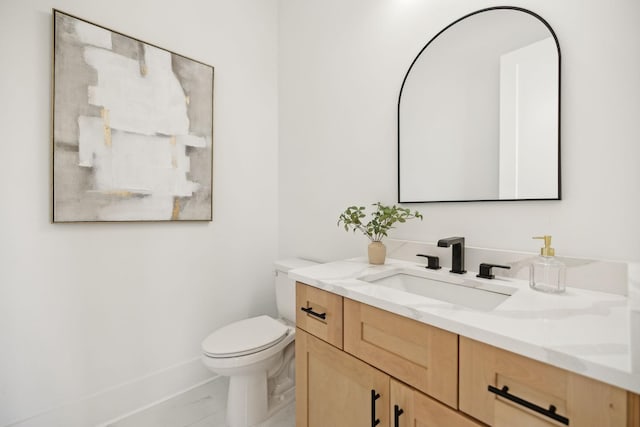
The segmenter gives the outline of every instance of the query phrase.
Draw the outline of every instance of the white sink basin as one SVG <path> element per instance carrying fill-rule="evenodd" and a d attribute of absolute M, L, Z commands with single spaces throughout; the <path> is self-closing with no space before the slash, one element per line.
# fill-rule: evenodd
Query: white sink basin
<path fill-rule="evenodd" d="M 404 270 L 400 272 L 396 271 L 384 277 L 374 276 L 359 278 L 374 285 L 380 289 L 371 288 L 369 291 L 381 297 L 405 304 L 413 302 L 417 302 L 413 296 L 417 295 L 478 310 L 489 311 L 494 309 L 512 295 L 517 289 L 512 287 L 496 284 L 490 284 L 478 281 L 460 278 L 448 278 L 436 279 L 417 272 Z"/>

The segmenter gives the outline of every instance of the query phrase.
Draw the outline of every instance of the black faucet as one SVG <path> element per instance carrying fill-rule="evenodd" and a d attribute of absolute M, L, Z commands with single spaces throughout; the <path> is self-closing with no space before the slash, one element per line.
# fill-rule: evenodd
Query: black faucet
<path fill-rule="evenodd" d="M 451 237 L 449 238 L 440 239 L 437 243 L 437 247 L 447 247 L 452 246 L 452 268 L 450 271 L 451 273 L 462 274 L 466 273 L 464 263 L 464 259 L 465 241 L 464 237 Z"/>

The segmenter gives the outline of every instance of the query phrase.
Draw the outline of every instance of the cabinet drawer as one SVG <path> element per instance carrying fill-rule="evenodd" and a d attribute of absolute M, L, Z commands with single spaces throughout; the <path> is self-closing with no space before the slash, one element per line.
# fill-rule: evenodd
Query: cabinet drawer
<path fill-rule="evenodd" d="M 492 426 L 499 427 L 523 426 L 540 427 L 554 427 L 568 425 L 576 427 L 627 427 L 627 394 L 624 390 L 509 352 L 460 336 L 460 394 L 459 398 L 460 410 Z M 552 404 L 555 409 L 550 410 Z"/>
<path fill-rule="evenodd" d="M 343 346 L 343 297 L 297 282 L 296 285 L 296 302 L 297 306 L 296 323 L 298 327 L 319 338 L 341 349 Z"/>
<path fill-rule="evenodd" d="M 437 328 L 345 298 L 344 303 L 344 349 L 348 352 L 402 381 L 452 407 L 457 409 L 458 388 L 458 336 Z"/>

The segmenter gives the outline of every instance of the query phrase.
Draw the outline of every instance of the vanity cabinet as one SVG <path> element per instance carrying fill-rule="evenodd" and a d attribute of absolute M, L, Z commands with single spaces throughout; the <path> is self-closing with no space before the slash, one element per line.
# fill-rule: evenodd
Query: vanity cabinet
<path fill-rule="evenodd" d="M 500 427 L 523 426 L 540 427 L 570 426 L 627 427 L 627 391 L 506 351 L 460 336 L 460 410 L 491 426 Z"/>
<path fill-rule="evenodd" d="M 610 385 L 591 379 L 361 303 L 297 282 L 296 383 L 296 427 L 478 427 L 483 426 L 506 427 L 640 427 L 640 396 Z"/>

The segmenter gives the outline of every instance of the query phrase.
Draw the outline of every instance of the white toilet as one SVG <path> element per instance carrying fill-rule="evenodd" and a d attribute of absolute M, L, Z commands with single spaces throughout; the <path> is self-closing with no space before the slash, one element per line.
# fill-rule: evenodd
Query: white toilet
<path fill-rule="evenodd" d="M 238 321 L 223 327 L 210 334 L 202 343 L 203 354 L 202 359 L 205 365 L 213 372 L 223 376 L 230 376 L 227 409 L 227 426 L 232 427 L 246 427 L 253 426 L 269 418 L 274 412 L 293 401 L 295 394 L 294 348 L 296 307 L 295 302 L 295 282 L 287 277 L 287 272 L 291 269 L 314 265 L 314 262 L 294 258 L 276 262 L 276 297 L 279 319 L 264 315 Z"/>

